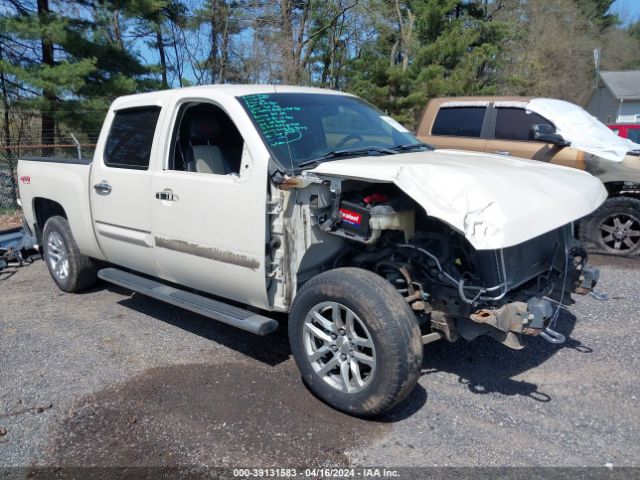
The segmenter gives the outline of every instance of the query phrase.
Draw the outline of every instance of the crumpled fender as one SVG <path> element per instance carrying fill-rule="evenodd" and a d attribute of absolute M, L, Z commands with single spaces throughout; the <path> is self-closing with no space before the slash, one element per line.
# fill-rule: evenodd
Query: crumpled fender
<path fill-rule="evenodd" d="M 368 181 L 393 183 L 424 208 L 428 215 L 440 219 L 465 236 L 474 248 L 481 250 L 501 249 L 519 244 L 579 219 L 593 212 L 607 197 L 606 190 L 600 181 L 584 171 L 517 158 L 454 150 L 437 150 L 376 157 L 366 157 L 326 162 L 311 171 L 316 174 Z"/>

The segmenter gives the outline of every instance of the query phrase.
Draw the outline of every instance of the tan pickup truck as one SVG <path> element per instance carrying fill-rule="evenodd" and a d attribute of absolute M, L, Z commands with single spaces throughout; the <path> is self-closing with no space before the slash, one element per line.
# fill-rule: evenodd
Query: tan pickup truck
<path fill-rule="evenodd" d="M 432 99 L 423 112 L 417 131 L 419 139 L 438 148 L 470 150 L 537 160 L 585 170 L 602 180 L 608 192 L 608 198 L 598 210 L 580 222 L 580 237 L 591 247 L 609 254 L 628 255 L 640 254 L 640 146 L 626 139 L 622 139 L 578 106 L 560 100 L 524 97 L 458 97 Z"/>

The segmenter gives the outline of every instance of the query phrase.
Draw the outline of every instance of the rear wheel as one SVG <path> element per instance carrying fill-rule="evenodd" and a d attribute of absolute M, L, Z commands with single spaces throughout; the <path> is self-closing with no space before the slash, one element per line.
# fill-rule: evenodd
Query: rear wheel
<path fill-rule="evenodd" d="M 420 331 L 413 313 L 399 293 L 383 278 L 369 271 L 353 268 L 340 268 L 323 273 L 306 283 L 296 297 L 290 314 L 289 337 L 292 351 L 305 383 L 321 399 L 335 408 L 354 415 L 367 416 L 376 415 L 387 411 L 407 396 L 415 387 L 422 365 L 422 344 Z"/>
<path fill-rule="evenodd" d="M 616 255 L 635 255 L 640 254 L 640 200 L 632 197 L 614 197 L 609 199 L 595 212 L 581 222 L 581 237 L 596 247 L 600 252 Z"/>
<path fill-rule="evenodd" d="M 48 219 L 45 225 L 43 233 L 43 256 L 53 279 L 60 289 L 67 292 L 76 292 L 87 288 L 95 284 L 97 280 L 96 268 L 92 259 L 81 254 L 73 237 L 67 219 L 60 216 L 55 216 Z"/>

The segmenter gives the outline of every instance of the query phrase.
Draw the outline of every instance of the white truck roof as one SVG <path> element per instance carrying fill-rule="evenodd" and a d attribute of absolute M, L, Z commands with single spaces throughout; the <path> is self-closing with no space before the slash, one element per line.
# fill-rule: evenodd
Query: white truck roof
<path fill-rule="evenodd" d="M 218 95 L 222 93 L 233 97 L 255 94 L 282 93 L 309 93 L 343 95 L 353 96 L 350 94 L 334 90 L 311 87 L 307 87 L 283 85 L 249 84 L 214 84 L 207 85 L 164 90 L 124 96 L 116 98 L 110 107 L 114 110 L 125 108 L 129 108 L 141 105 L 148 105 L 164 101 L 170 98 L 181 97 L 202 96 L 204 97 Z"/>

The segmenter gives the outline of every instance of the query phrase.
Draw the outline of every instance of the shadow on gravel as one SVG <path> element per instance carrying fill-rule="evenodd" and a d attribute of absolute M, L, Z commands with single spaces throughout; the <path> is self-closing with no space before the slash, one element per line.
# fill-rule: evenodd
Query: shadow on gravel
<path fill-rule="evenodd" d="M 428 399 L 427 392 L 419 385 L 409 397 L 392 411 L 372 421 L 357 419 L 336 411 L 313 396 L 304 386 L 290 353 L 284 321 L 279 332 L 269 336 L 269 341 L 172 306 L 114 287 L 108 287 L 113 291 L 127 295 L 119 304 L 233 349 L 247 356 L 234 363 L 218 364 L 175 365 L 151 369 L 128 381 L 83 398 L 60 424 L 49 452 L 48 464 L 71 466 L 185 465 L 245 467 L 288 465 L 348 465 L 346 451 L 385 435 L 392 423 L 408 418 L 423 407 Z M 584 353 L 591 352 L 589 348 L 570 338 L 561 346 L 552 345 L 539 338 L 528 339 L 528 347 L 522 351 L 513 351 L 489 338 L 480 338 L 473 342 L 437 343 L 425 347 L 424 375 L 440 371 L 453 374 L 472 392 L 478 394 L 494 393 L 525 396 L 540 402 L 553 400 L 534 383 L 513 380 L 514 376 L 540 365 L 562 348 L 572 348 Z M 574 329 L 576 318 L 564 311 L 555 327 L 568 337 Z"/>
<path fill-rule="evenodd" d="M 268 336 L 268 341 L 263 337 L 254 335 L 197 314 L 162 302 L 115 286 L 109 286 L 109 290 L 119 294 L 132 296 L 116 302 L 123 306 L 207 339 L 214 341 L 270 366 L 274 366 L 288 360 L 291 355 L 286 334 L 286 326 L 280 321 L 280 327 L 278 331 Z"/>
<path fill-rule="evenodd" d="M 4 268 L 0 268 L 0 281 L 4 281 L 7 280 L 17 273 L 19 267 L 12 265 Z"/>
<path fill-rule="evenodd" d="M 453 344 L 440 342 L 429 345 L 424 349 L 423 374 L 427 375 L 437 372 L 447 372 L 458 376 L 460 383 L 466 385 L 471 392 L 478 394 L 497 393 L 508 396 L 521 395 L 540 402 L 548 402 L 553 399 L 547 394 L 539 390 L 537 385 L 526 381 L 513 380 L 512 378 L 545 362 L 559 350 L 565 348 L 570 348 L 582 353 L 592 353 L 591 349 L 580 342 L 569 337 L 574 328 L 576 317 L 565 311 L 558 320 L 555 329 L 568 337 L 563 345 L 553 345 L 540 338 L 527 338 L 525 350 L 515 351 L 488 337 L 480 337 L 471 342 L 459 341 Z"/>
<path fill-rule="evenodd" d="M 121 384 L 110 386 L 97 393 L 82 398 L 69 412 L 57 429 L 47 455 L 46 464 L 64 466 L 167 466 L 196 465 L 200 467 L 274 467 L 283 465 L 348 466 L 348 459 L 345 452 L 383 436 L 392 427 L 388 424 L 410 417 L 427 402 L 427 392 L 419 385 L 401 404 L 385 415 L 372 420 L 355 418 L 334 410 L 312 395 L 303 384 L 290 352 L 284 320 L 279 331 L 266 338 L 252 335 L 192 313 L 110 285 L 109 290 L 128 296 L 118 302 L 123 306 L 221 344 L 247 356 L 236 362 L 221 364 L 174 365 L 151 369 Z"/>
<path fill-rule="evenodd" d="M 126 382 L 86 397 L 70 411 L 58 430 L 46 464 L 70 466 L 120 466 L 143 465 L 162 466 L 183 465 L 243 467 L 272 467 L 286 465 L 341 466 L 349 462 L 343 452 L 383 435 L 388 427 L 384 424 L 354 418 L 333 410 L 309 394 L 302 384 L 293 361 L 272 368 L 249 360 L 248 362 L 217 365 L 179 365 L 152 369 Z"/>
<path fill-rule="evenodd" d="M 589 263 L 591 266 L 602 267 L 604 266 L 609 267 L 613 267 L 617 269 L 632 270 L 637 270 L 640 266 L 640 257 L 621 256 L 600 254 L 589 254 Z"/>
<path fill-rule="evenodd" d="M 268 336 L 268 341 L 263 337 L 256 336 L 188 311 L 149 298 L 135 293 L 130 297 L 117 302 L 121 305 L 210 340 L 214 341 L 267 365 L 276 366 L 292 358 L 288 340 L 286 318 L 285 314 L 278 318 L 274 317 L 281 323 L 278 331 Z M 399 421 L 409 417 L 417 411 L 426 403 L 427 392 L 418 384 L 415 390 L 399 405 L 388 414 L 375 419 L 384 423 Z M 109 289 L 120 294 L 129 294 L 130 291 L 111 285 Z M 309 391 L 309 396 L 314 394 Z M 302 382 L 298 374 L 299 381 Z"/>

